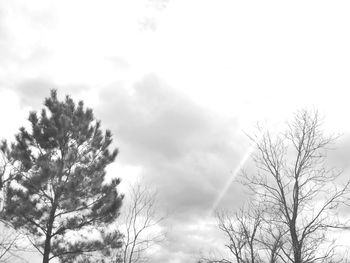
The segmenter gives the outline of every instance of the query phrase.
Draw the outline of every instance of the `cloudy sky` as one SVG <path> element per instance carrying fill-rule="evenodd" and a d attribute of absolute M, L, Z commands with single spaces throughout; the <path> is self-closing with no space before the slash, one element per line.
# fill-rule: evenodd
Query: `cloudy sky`
<path fill-rule="evenodd" d="M 296 110 L 306 107 L 317 108 L 325 118 L 325 130 L 343 134 L 337 145 L 337 151 L 330 156 L 333 165 L 346 169 L 350 144 L 349 99 L 347 90 L 350 86 L 350 3 L 346 1 L 262 1 L 152 0 L 48 1 L 2 0 L 0 7 L 0 137 L 11 139 L 20 126 L 25 125 L 29 110 L 39 110 L 50 89 L 57 88 L 60 96 L 69 94 L 76 100 L 82 100 L 93 109 L 105 128 L 111 129 L 120 152 L 119 158 L 107 171 L 122 178 L 124 184 L 140 178 L 158 189 L 161 209 L 170 216 L 163 226 L 168 229 L 168 240 L 156 248 L 151 263 L 169 263 L 194 262 L 199 253 L 222 245 L 212 215 L 213 208 L 222 206 L 236 208 L 246 199 L 240 186 L 230 181 L 249 158 L 250 146 L 246 134 L 252 130 L 257 121 L 265 123 L 271 130 L 278 127 L 291 117 Z"/>

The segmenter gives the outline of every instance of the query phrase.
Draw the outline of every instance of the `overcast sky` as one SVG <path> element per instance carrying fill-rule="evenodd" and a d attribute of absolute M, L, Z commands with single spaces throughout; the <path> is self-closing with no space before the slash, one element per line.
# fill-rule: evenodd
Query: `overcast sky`
<path fill-rule="evenodd" d="M 11 139 L 20 126 L 25 125 L 29 110 L 41 110 L 43 100 L 52 88 L 58 89 L 59 97 L 69 93 L 75 100 L 84 100 L 87 106 L 92 107 L 105 128 L 111 129 L 120 153 L 115 163 L 108 168 L 108 173 L 122 177 L 124 184 L 140 177 L 158 189 L 162 211 L 169 213 L 169 218 L 163 227 L 168 228 L 168 239 L 156 249 L 151 263 L 193 263 L 200 252 L 222 245 L 212 217 L 213 208 L 222 206 L 236 208 L 246 199 L 239 185 L 229 183 L 239 167 L 244 166 L 251 150 L 245 134 L 251 132 L 257 121 L 263 122 L 271 129 L 278 127 L 291 117 L 296 110 L 307 107 L 318 109 L 325 118 L 325 130 L 343 134 L 338 143 L 336 153 L 330 155 L 331 164 L 347 170 L 350 142 L 350 106 L 348 92 L 350 85 L 350 1 L 248 1 L 164 0 L 92 1 L 82 0 L 36 1 L 2 0 L 0 6 L 0 137 Z"/>

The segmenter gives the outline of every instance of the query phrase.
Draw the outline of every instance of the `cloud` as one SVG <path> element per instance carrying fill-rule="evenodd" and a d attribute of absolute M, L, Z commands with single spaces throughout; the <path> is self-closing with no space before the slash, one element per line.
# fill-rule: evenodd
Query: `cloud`
<path fill-rule="evenodd" d="M 350 134 L 346 133 L 338 138 L 335 142 L 334 145 L 331 145 L 331 149 L 328 153 L 327 162 L 333 167 L 340 170 L 344 170 L 344 172 L 349 171 L 350 167 L 350 163 L 348 161 L 348 157 L 350 153 Z"/>
<path fill-rule="evenodd" d="M 170 0 L 148 0 L 148 1 L 153 8 L 160 11 L 165 10 L 163 9 L 167 8 L 168 4 L 169 4 Z"/>
<path fill-rule="evenodd" d="M 123 58 L 119 56 L 112 56 L 108 58 L 109 60 L 116 68 L 121 69 L 128 69 L 130 66 L 130 64 Z"/>
<path fill-rule="evenodd" d="M 93 88 L 88 85 L 80 84 L 73 84 L 59 85 L 57 84 L 49 78 L 22 78 L 17 81 L 11 85 L 0 86 L 0 91 L 10 91 L 14 93 L 17 97 L 20 103 L 20 107 L 30 110 L 40 111 L 43 107 L 44 102 L 45 98 L 49 97 L 51 89 L 56 89 L 58 92 L 58 97 L 63 100 L 66 95 L 70 96 L 77 102 L 83 100 L 88 108 L 94 107 L 95 102 L 96 98 L 96 94 L 97 90 Z"/>
<path fill-rule="evenodd" d="M 0 23 L 0 29 L 1 35 L 0 39 L 1 47 L 1 66 L 9 67 L 11 63 L 17 66 L 29 66 L 33 67 L 38 60 L 42 61 L 48 58 L 43 54 L 48 54 L 46 39 L 44 37 L 49 33 L 53 23 L 53 11 L 51 6 L 43 1 L 41 1 L 41 5 L 34 5 L 19 1 L 13 1 L 9 2 L 2 2 L 0 6 L 0 12 L 1 16 Z"/>
<path fill-rule="evenodd" d="M 195 225 L 200 218 L 210 218 L 209 212 L 214 202 L 230 175 L 230 171 L 239 163 L 242 153 L 239 151 L 244 148 L 244 144 L 237 132 L 238 125 L 235 119 L 224 119 L 197 105 L 188 98 L 165 84 L 156 76 L 151 74 L 146 76 L 132 87 L 125 87 L 120 83 L 103 90 L 100 95 L 96 113 L 103 121 L 104 126 L 110 128 L 113 132 L 120 150 L 119 161 L 136 167 L 141 167 L 142 175 L 146 182 L 158 188 L 160 200 L 163 211 L 168 212 L 169 216 L 166 227 L 172 227 L 170 243 L 162 247 L 162 254 L 175 253 L 177 257 L 184 257 L 188 259 L 191 250 L 189 246 L 192 240 L 185 231 L 189 227 Z M 231 207 L 239 206 L 241 200 L 237 186 L 233 185 L 230 190 L 234 190 L 238 194 L 229 195 Z M 200 242 L 196 242 L 195 247 L 199 246 Z M 181 242 L 183 247 L 177 247 Z M 198 236 L 196 238 L 206 238 Z"/>
<path fill-rule="evenodd" d="M 38 110 L 40 109 L 43 104 L 44 100 L 44 98 L 49 96 L 51 88 L 52 89 L 57 89 L 57 86 L 51 82 L 47 80 L 43 79 L 28 79 L 30 80 L 23 81 L 17 85 L 15 89 L 19 96 L 22 105 L 29 106 L 29 105 L 33 107 Z"/>
<path fill-rule="evenodd" d="M 160 13 L 166 9 L 169 3 L 169 0 L 149 0 L 145 1 L 145 6 L 149 8 L 145 8 L 145 13 L 142 18 L 139 19 L 138 24 L 139 22 L 139 27 L 141 31 L 151 31 L 155 32 L 157 29 L 159 23 L 159 19 Z"/>

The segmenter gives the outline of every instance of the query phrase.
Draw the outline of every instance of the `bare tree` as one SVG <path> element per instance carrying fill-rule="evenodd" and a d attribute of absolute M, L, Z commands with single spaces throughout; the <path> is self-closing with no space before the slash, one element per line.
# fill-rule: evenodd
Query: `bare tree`
<path fill-rule="evenodd" d="M 269 214 L 274 216 L 270 224 L 277 224 L 285 229 L 288 235 L 284 235 L 285 240 L 281 249 L 283 262 L 302 263 L 335 262 L 331 260 L 335 252 L 335 246 L 328 238 L 327 233 L 332 228 L 342 228 L 346 226 L 346 222 L 341 222 L 337 216 L 339 206 L 348 201 L 349 188 L 350 180 L 342 184 L 337 180 L 341 173 L 333 169 L 326 168 L 326 154 L 329 147 L 334 141 L 334 137 L 324 135 L 318 113 L 304 110 L 297 113 L 293 122 L 289 123 L 287 131 L 273 136 L 269 131 L 262 131 L 262 136 L 251 137 L 257 149 L 253 159 L 258 170 L 256 174 L 252 176 L 246 173 L 243 174 L 243 181 L 251 190 L 257 199 L 269 205 Z"/>
<path fill-rule="evenodd" d="M 285 262 L 282 254 L 282 250 L 284 245 L 285 239 L 287 232 L 281 225 L 275 224 L 272 223 L 272 220 L 266 220 L 266 217 L 264 217 L 263 222 L 260 226 L 259 232 L 259 236 L 257 238 L 260 250 L 259 251 L 260 255 L 260 259 L 265 259 L 259 262 L 276 263 L 280 263 Z"/>
<path fill-rule="evenodd" d="M 257 237 L 260 226 L 262 222 L 261 214 L 259 210 L 252 210 L 248 208 L 248 211 L 243 208 L 237 212 L 233 215 L 227 211 L 218 212 L 216 216 L 217 216 L 219 228 L 221 230 L 225 233 L 228 238 L 230 242 L 226 246 L 230 251 L 234 257 L 237 263 L 243 263 L 247 262 L 254 263 L 259 260 L 259 256 L 256 249 L 257 245 Z"/>
<path fill-rule="evenodd" d="M 129 263 L 144 262 L 148 260 L 147 255 L 147 251 L 155 244 L 164 240 L 166 234 L 159 227 L 159 223 L 165 219 L 165 217 L 160 215 L 157 205 L 157 196 L 156 192 L 151 190 L 147 186 L 143 186 L 140 182 L 130 187 L 129 195 L 126 198 L 125 203 L 126 203 L 121 215 L 122 221 L 119 223 L 123 226 L 120 230 L 124 235 L 122 250 L 115 256 L 115 262 Z"/>
<path fill-rule="evenodd" d="M 13 228 L 11 224 L 4 220 L 1 214 L 3 210 L 3 207 L 5 199 L 4 197 L 7 189 L 7 185 L 13 180 L 14 176 L 12 172 L 13 164 L 10 160 L 9 155 L 10 154 L 8 145 L 6 141 L 2 141 L 0 145 L 0 209 L 0 262 L 10 262 L 15 258 L 21 258 L 19 254 L 24 251 L 31 251 L 28 249 L 28 245 L 25 239 L 25 235 L 18 231 Z"/>
<path fill-rule="evenodd" d="M 251 201 L 234 213 L 230 212 L 226 210 L 222 210 L 216 213 L 216 217 L 218 221 L 218 228 L 226 235 L 228 242 L 226 246 L 231 254 L 230 259 L 206 259 L 206 261 L 202 258 L 202 262 L 224 262 L 247 263 L 260 263 L 264 262 L 269 263 L 276 263 L 280 262 L 280 255 L 284 239 L 285 231 L 273 224 L 272 223 L 272 217 L 267 220 L 267 215 L 266 211 L 267 207 L 263 204 Z"/>
<path fill-rule="evenodd" d="M 14 177 L 14 173 L 12 173 L 13 166 L 13 162 L 11 162 L 10 154 L 10 150 L 6 141 L 5 140 L 0 143 L 0 191 L 1 195 L 0 200 L 0 210 L 2 213 L 3 209 L 4 201 L 4 197 L 6 190 L 8 184 L 12 181 Z"/>
<path fill-rule="evenodd" d="M 339 247 L 334 240 L 330 238 L 332 230 L 343 229 L 349 229 L 348 221 L 342 221 L 338 215 L 341 206 L 349 202 L 350 179 L 342 182 L 339 171 L 327 168 L 326 155 L 336 138 L 324 134 L 318 113 L 304 110 L 297 113 L 285 132 L 276 134 L 259 129 L 259 135 L 251 137 L 257 149 L 253 157 L 257 171 L 253 175 L 243 172 L 239 180 L 250 188 L 252 195 L 252 201 L 235 213 L 225 211 L 216 214 L 219 228 L 224 232 L 228 240 L 227 246 L 232 256 L 228 259 L 202 258 L 200 262 L 256 263 L 324 263 L 347 262 L 346 256 L 341 256 L 346 251 L 336 251 Z"/>
<path fill-rule="evenodd" d="M 102 239 L 106 249 L 97 252 L 93 251 L 92 253 L 80 256 L 77 260 L 78 263 L 88 263 L 92 262 L 101 263 L 107 262 L 114 263 L 139 263 L 148 262 L 150 251 L 154 245 L 165 240 L 165 233 L 159 224 L 166 218 L 159 212 L 157 198 L 157 192 L 153 190 L 139 181 L 134 184 L 129 186 L 129 193 L 125 195 L 123 202 L 123 206 L 121 210 L 121 214 L 116 221 L 115 227 L 106 230 Z"/>

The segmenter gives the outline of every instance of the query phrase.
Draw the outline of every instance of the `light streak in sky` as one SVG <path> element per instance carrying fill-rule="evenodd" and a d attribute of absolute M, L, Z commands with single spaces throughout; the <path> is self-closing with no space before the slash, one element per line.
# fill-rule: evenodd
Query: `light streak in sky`
<path fill-rule="evenodd" d="M 247 161 L 250 157 L 253 152 L 254 152 L 256 144 L 252 144 L 254 145 L 251 145 L 243 156 L 239 163 L 232 174 L 228 179 L 224 186 L 224 187 L 219 193 L 218 197 L 216 198 L 210 211 L 210 213 L 213 213 L 216 209 L 220 203 L 223 198 L 226 194 L 232 183 Z M 261 130 L 259 135 L 256 138 L 256 142 L 259 142 L 262 138 L 263 135 L 266 130 L 266 128 Z"/>
<path fill-rule="evenodd" d="M 228 179 L 224 186 L 224 187 L 220 192 L 213 205 L 210 211 L 211 213 L 215 211 L 222 199 L 223 198 L 230 187 L 233 181 L 241 170 L 244 165 L 251 155 L 255 148 L 254 146 L 251 146 L 244 155 L 243 157 L 232 174 Z"/>

